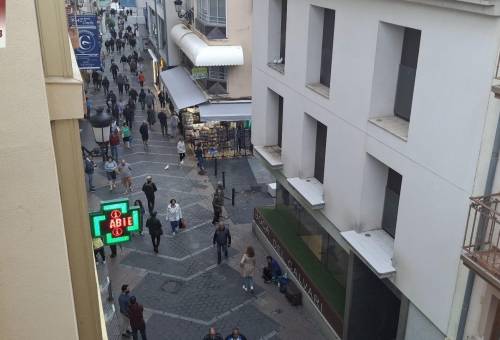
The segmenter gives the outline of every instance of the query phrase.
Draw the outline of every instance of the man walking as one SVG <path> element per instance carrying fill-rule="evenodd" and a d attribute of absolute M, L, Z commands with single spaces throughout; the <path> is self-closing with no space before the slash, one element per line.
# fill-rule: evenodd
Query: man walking
<path fill-rule="evenodd" d="M 129 300 L 129 316 L 133 339 L 138 340 L 138 332 L 140 332 L 142 340 L 147 340 L 146 333 L 146 325 L 143 316 L 143 306 L 136 302 L 136 296 L 131 296 Z"/>
<path fill-rule="evenodd" d="M 151 216 L 154 210 L 155 200 L 155 193 L 157 190 L 157 188 L 155 184 L 152 180 L 152 176 L 148 176 L 146 177 L 146 181 L 144 184 L 142 188 L 142 190 L 145 194 L 148 204 L 148 211 Z"/>
<path fill-rule="evenodd" d="M 153 109 L 153 111 L 155 107 L 154 102 L 154 97 L 151 91 L 151 90 L 148 89 L 148 93 L 146 94 L 145 101 L 146 104 L 148 109 Z"/>
<path fill-rule="evenodd" d="M 167 133 L 167 117 L 165 113 L 166 112 L 160 111 L 157 116 L 160 123 L 162 134 L 162 136 L 165 136 Z"/>
<path fill-rule="evenodd" d="M 224 189 L 222 183 L 219 182 L 216 189 L 214 194 L 212 203 L 213 207 L 213 217 L 212 224 L 215 225 L 220 221 L 220 218 L 222 213 L 222 209 L 224 205 Z"/>
<path fill-rule="evenodd" d="M 224 224 L 222 222 L 218 224 L 218 227 L 215 232 L 213 238 L 213 246 L 217 245 L 217 250 L 218 262 L 216 263 L 220 264 L 221 262 L 221 250 L 225 251 L 224 252 L 224 255 L 227 260 L 228 256 L 228 249 L 231 245 L 231 236 L 228 228 L 226 228 Z"/>
<path fill-rule="evenodd" d="M 95 168 L 95 163 L 92 159 L 92 156 L 88 155 L 85 159 L 85 173 L 87 174 L 89 186 L 89 191 L 91 191 L 91 192 L 95 191 L 95 187 L 93 185 L 93 176 Z"/>
<path fill-rule="evenodd" d="M 123 284 L 121 288 L 121 293 L 118 300 L 119 301 L 120 315 L 120 330 L 123 337 L 130 337 L 132 332 L 128 329 L 130 323 L 129 318 L 129 302 L 130 298 L 129 294 L 130 292 L 127 284 Z"/>
<path fill-rule="evenodd" d="M 110 70 L 112 74 L 113 77 L 113 81 L 114 79 L 116 83 L 116 81 L 119 69 L 118 65 L 115 64 L 113 60 L 111 63 Z"/>
<path fill-rule="evenodd" d="M 209 332 L 203 339 L 204 340 L 223 340 L 222 336 L 221 336 L 219 332 L 218 334 L 216 330 L 214 327 L 210 327 Z"/>
<path fill-rule="evenodd" d="M 140 132 L 144 147 L 144 149 L 147 153 L 148 150 L 148 147 L 149 131 L 147 123 L 144 120 L 140 127 L 139 132 Z"/>
<path fill-rule="evenodd" d="M 148 228 L 151 238 L 153 246 L 154 252 L 158 253 L 159 246 L 160 242 L 160 236 L 163 234 L 162 227 L 160 220 L 156 217 L 158 213 L 154 212 L 153 212 L 146 222 L 146 227 Z"/>

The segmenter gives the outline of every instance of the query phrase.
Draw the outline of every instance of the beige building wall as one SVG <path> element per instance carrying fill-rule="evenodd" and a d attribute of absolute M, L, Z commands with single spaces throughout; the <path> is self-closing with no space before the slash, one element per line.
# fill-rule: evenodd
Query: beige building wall
<path fill-rule="evenodd" d="M 63 0 L 37 0 L 33 1 L 7 1 L 7 28 L 9 34 L 6 48 L 0 50 L 0 109 L 2 142 L 0 148 L 0 188 L 3 200 L 0 210 L 3 232 L 0 244 L 2 251 L 0 258 L 0 339 L 107 339 L 100 305 L 89 229 L 79 136 L 78 118 L 83 116 L 82 82 L 69 44 Z"/>

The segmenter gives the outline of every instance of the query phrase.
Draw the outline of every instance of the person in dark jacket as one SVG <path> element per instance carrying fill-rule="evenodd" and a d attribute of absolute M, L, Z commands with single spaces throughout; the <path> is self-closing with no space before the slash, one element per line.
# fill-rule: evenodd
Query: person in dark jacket
<path fill-rule="evenodd" d="M 158 94 L 158 99 L 160 103 L 160 107 L 163 108 L 165 108 L 166 104 L 166 98 L 164 92 L 165 91 L 160 91 Z"/>
<path fill-rule="evenodd" d="M 112 73 L 113 79 L 116 82 L 117 77 L 119 69 L 118 65 L 117 65 L 113 62 L 112 61 L 110 68 L 110 72 Z"/>
<path fill-rule="evenodd" d="M 138 98 L 140 99 L 138 99 L 141 105 L 142 110 L 144 111 L 145 110 L 146 100 L 145 102 L 146 94 L 143 88 L 141 88 Z"/>
<path fill-rule="evenodd" d="M 144 184 L 142 188 L 142 190 L 145 194 L 148 204 L 148 210 L 150 215 L 152 214 L 154 210 L 155 198 L 155 193 L 157 190 L 157 188 L 155 184 L 152 180 L 152 176 L 148 176 L 146 177 L 146 181 Z"/>
<path fill-rule="evenodd" d="M 202 339 L 205 340 L 223 340 L 222 336 L 218 333 L 214 327 L 212 327 L 209 329 L 209 333 Z"/>
<path fill-rule="evenodd" d="M 88 155 L 85 159 L 85 173 L 87 174 L 89 186 L 89 191 L 95 191 L 95 188 L 93 184 L 93 176 L 95 168 L 95 163 L 93 160 L 91 155 Z"/>
<path fill-rule="evenodd" d="M 142 305 L 138 303 L 135 296 L 131 296 L 129 300 L 129 316 L 133 339 L 138 340 L 138 332 L 140 332 L 142 340 L 147 340 L 146 333 L 146 325 L 143 316 L 143 309 L 144 309 Z"/>
<path fill-rule="evenodd" d="M 219 223 L 218 227 L 215 232 L 213 238 L 213 245 L 216 246 L 217 244 L 217 248 L 218 264 L 222 263 L 221 262 L 221 249 L 222 251 L 223 249 L 226 260 L 228 257 L 228 249 L 231 245 L 231 237 L 229 229 L 225 227 L 224 223 Z"/>
<path fill-rule="evenodd" d="M 129 315 L 129 301 L 130 299 L 128 285 L 124 283 L 121 288 L 121 293 L 118 300 L 119 301 L 120 319 L 120 325 L 121 333 L 123 337 L 129 337 L 132 332 L 128 329 L 130 324 Z"/>
<path fill-rule="evenodd" d="M 267 256 L 266 259 L 267 262 L 267 266 L 263 268 L 263 272 L 262 279 L 263 277 L 265 283 L 270 283 L 274 280 L 276 280 L 282 275 L 282 271 L 277 261 L 270 256 Z"/>
<path fill-rule="evenodd" d="M 167 116 L 164 111 L 160 111 L 157 116 L 160 123 L 162 134 L 162 136 L 165 136 L 167 133 Z"/>
<path fill-rule="evenodd" d="M 113 91 L 114 90 L 110 90 L 107 96 L 106 105 L 107 103 L 108 108 L 112 109 L 110 108 L 117 103 L 117 98 Z"/>
<path fill-rule="evenodd" d="M 232 333 L 226 337 L 226 340 L 247 340 L 247 338 L 242 334 L 240 332 L 239 328 L 235 327 L 232 331 Z"/>
<path fill-rule="evenodd" d="M 148 146 L 149 132 L 148 125 L 146 121 L 143 121 L 143 122 L 140 127 L 139 132 L 140 132 L 144 147 L 145 152 L 146 151 L 148 150 Z"/>
<path fill-rule="evenodd" d="M 219 182 L 215 191 L 214 194 L 212 203 L 213 207 L 213 217 L 212 224 L 215 225 L 220 221 L 220 218 L 222 214 L 222 209 L 224 205 L 224 191 L 223 184 Z"/>
<path fill-rule="evenodd" d="M 137 102 L 138 95 L 137 91 L 133 88 L 131 88 L 129 92 L 129 96 L 131 100 L 135 103 Z"/>
<path fill-rule="evenodd" d="M 107 96 L 109 92 L 109 84 L 110 86 L 109 79 L 108 80 L 107 76 L 104 76 L 104 78 L 102 80 L 102 87 L 104 88 L 104 92 L 105 96 Z"/>
<path fill-rule="evenodd" d="M 162 227 L 161 223 L 157 217 L 157 213 L 153 212 L 146 222 L 146 227 L 148 228 L 151 238 L 155 254 L 156 253 L 158 253 L 158 250 L 160 242 L 160 236 L 163 234 Z"/>

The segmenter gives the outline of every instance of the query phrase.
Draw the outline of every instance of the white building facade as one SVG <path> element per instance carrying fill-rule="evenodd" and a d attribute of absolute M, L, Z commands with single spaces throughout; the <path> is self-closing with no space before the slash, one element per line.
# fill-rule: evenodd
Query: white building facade
<path fill-rule="evenodd" d="M 497 1 L 428 1 L 261 0 L 253 3 L 252 142 L 258 154 L 277 178 L 277 206 L 256 212 L 257 235 L 266 237 L 294 275 L 307 278 L 298 280 L 334 334 L 343 339 L 455 339 L 460 325 L 460 315 L 467 271 L 460 258 L 467 221 L 469 196 L 483 195 L 500 107 L 490 87 L 496 84 L 500 32 L 499 7 Z M 470 327 L 468 335 L 480 335 Z M 298 227 L 289 236 L 292 223 Z"/>

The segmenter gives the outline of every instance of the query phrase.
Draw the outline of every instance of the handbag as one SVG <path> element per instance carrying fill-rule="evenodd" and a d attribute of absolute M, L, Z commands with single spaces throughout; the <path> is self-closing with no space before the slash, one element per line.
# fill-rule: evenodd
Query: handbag
<path fill-rule="evenodd" d="M 183 217 L 180 221 L 180 228 L 183 229 L 187 228 L 187 225 L 184 218 Z"/>

